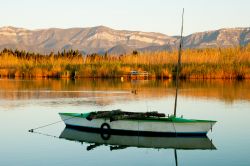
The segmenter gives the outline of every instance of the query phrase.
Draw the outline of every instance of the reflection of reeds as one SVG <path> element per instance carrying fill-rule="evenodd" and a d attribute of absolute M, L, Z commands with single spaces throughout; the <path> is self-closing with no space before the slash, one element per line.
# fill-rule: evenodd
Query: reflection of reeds
<path fill-rule="evenodd" d="M 135 81 L 127 81 L 121 82 L 120 79 L 80 79 L 76 80 L 66 79 L 38 79 L 22 80 L 22 81 L 14 79 L 0 79 L 0 99 L 7 99 L 11 100 L 26 99 L 61 98 L 86 98 L 97 97 L 105 103 L 114 101 L 112 97 L 117 98 L 117 96 L 122 97 L 122 100 L 134 100 L 140 98 L 156 99 L 168 96 L 174 96 L 175 92 L 175 83 L 171 80 L 165 80 Z M 237 100 L 250 100 L 250 84 L 249 80 L 238 81 L 234 80 L 182 80 L 180 83 L 180 90 L 179 92 L 180 96 L 200 98 L 211 98 L 217 99 L 231 103 Z M 133 90 L 137 90 L 136 96 L 132 92 Z"/>
<path fill-rule="evenodd" d="M 177 59 L 177 51 L 168 52 L 164 51 L 158 52 L 148 52 L 116 56 L 114 55 L 102 55 L 94 54 L 86 56 L 82 56 L 78 51 L 71 51 L 54 54 L 44 55 L 24 52 L 26 51 L 11 50 L 5 49 L 0 53 L 0 77 L 23 77 L 27 78 L 36 77 L 71 78 L 91 77 L 110 78 L 124 76 L 128 75 L 131 70 L 148 71 L 151 78 L 173 78 L 175 74 L 175 66 Z M 182 61 L 182 66 L 180 74 L 182 78 L 190 78 L 215 79 L 219 78 L 226 79 L 239 79 L 250 78 L 250 43 L 249 46 L 232 48 L 189 49 L 183 50 Z"/>

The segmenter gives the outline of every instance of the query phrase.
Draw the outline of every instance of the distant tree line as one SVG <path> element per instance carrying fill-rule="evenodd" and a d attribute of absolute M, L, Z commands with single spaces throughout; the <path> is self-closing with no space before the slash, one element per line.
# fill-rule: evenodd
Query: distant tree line
<path fill-rule="evenodd" d="M 77 58 L 82 57 L 82 54 L 77 50 L 71 50 L 73 49 L 67 50 L 69 51 L 64 50 L 61 52 L 58 51 L 55 55 L 54 51 L 47 55 L 45 54 L 36 53 L 32 52 L 28 52 L 24 50 L 13 49 L 9 49 L 5 48 L 0 52 L 0 56 L 4 54 L 7 54 L 12 55 L 18 58 L 30 60 L 31 59 L 41 59 L 45 57 L 62 58 Z"/>

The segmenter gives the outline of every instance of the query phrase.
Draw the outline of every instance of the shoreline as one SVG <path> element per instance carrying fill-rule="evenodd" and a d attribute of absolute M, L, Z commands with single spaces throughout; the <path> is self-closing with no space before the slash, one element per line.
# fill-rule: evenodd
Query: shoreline
<path fill-rule="evenodd" d="M 73 80 L 90 79 L 108 79 L 120 79 L 121 81 L 130 80 L 175 80 L 175 78 L 173 77 L 153 77 L 143 78 L 139 77 L 139 78 L 127 76 L 127 75 L 120 76 L 106 77 L 83 77 L 75 76 L 77 77 L 63 76 L 32 76 L 34 75 L 26 76 L 28 75 L 22 76 L 12 76 L 14 75 L 6 76 L 2 76 L 0 73 L 0 79 L 69 79 Z M 250 80 L 250 77 L 238 77 L 240 78 L 234 77 L 214 77 L 198 76 L 194 76 L 196 77 L 191 77 L 185 78 L 181 77 L 178 79 L 183 80 Z"/>

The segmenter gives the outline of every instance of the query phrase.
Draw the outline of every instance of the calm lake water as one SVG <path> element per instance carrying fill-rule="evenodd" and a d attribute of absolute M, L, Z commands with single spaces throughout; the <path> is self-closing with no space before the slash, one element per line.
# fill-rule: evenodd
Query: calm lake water
<path fill-rule="evenodd" d="M 39 80 L 20 80 L 0 79 L 0 129 L 1 133 L 0 144 L 0 165 L 7 166 L 12 165 L 31 166 L 36 165 L 40 166 L 47 165 L 59 166 L 66 165 L 78 166 L 83 165 L 151 165 L 176 165 L 175 160 L 175 148 L 176 150 L 178 165 L 250 165 L 250 81 L 221 81 L 217 80 L 207 81 L 182 81 L 180 85 L 179 98 L 177 110 L 177 114 L 186 118 L 203 119 L 209 119 L 218 121 L 213 128 L 208 134 L 208 140 L 197 140 L 204 143 L 198 144 L 192 140 L 169 140 L 166 138 L 158 138 L 120 137 L 111 136 L 112 139 L 106 141 L 101 139 L 100 135 L 91 135 L 87 133 L 82 133 L 80 142 L 74 139 L 79 139 L 76 134 L 66 130 L 64 123 L 59 123 L 43 128 L 36 130 L 37 134 L 28 132 L 29 129 L 34 128 L 61 120 L 57 112 L 85 112 L 103 110 L 121 109 L 128 111 L 157 111 L 169 114 L 173 113 L 175 85 L 170 81 L 135 81 L 105 80 L 53 80 L 49 79 Z M 109 145 L 111 141 L 127 143 L 127 146 Z M 91 139 L 103 141 L 103 144 L 94 144 Z"/>

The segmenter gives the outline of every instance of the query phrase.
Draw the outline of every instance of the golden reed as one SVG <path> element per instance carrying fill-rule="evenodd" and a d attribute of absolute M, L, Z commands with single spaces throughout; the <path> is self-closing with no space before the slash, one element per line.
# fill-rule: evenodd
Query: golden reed
<path fill-rule="evenodd" d="M 149 78 L 153 78 L 170 79 L 175 77 L 177 57 L 177 50 L 169 52 L 168 51 L 142 52 L 133 51 L 133 53 L 124 55 L 101 55 L 95 54 L 87 55 L 83 55 L 78 51 L 71 50 L 67 51 L 59 52 L 55 54 L 53 52 L 48 55 L 44 55 L 17 50 L 3 49 L 0 53 L 0 77 L 17 78 L 17 77 L 30 78 L 45 78 L 49 77 L 56 78 L 103 78 L 128 77 L 131 70 L 146 71 L 149 73 Z M 184 79 L 250 79 L 250 45 L 249 43 L 246 47 L 223 48 L 191 49 L 184 50 L 182 56 L 182 64 L 180 76 Z"/>

